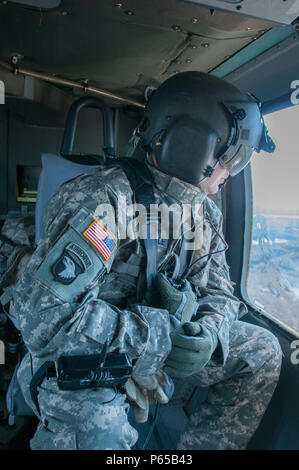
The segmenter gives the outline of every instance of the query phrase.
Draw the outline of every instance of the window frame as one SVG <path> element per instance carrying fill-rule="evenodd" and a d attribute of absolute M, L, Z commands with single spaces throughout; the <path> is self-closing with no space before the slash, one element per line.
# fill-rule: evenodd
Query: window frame
<path fill-rule="evenodd" d="M 253 215 L 253 199 L 252 178 L 251 163 L 243 171 L 244 198 L 245 202 L 243 215 L 244 219 L 243 248 L 241 265 L 239 295 L 249 308 L 257 313 L 265 319 L 269 320 L 285 332 L 290 334 L 294 337 L 299 338 L 299 333 L 291 327 L 275 317 L 265 309 L 262 308 L 251 302 L 247 292 L 247 282 L 250 266 L 250 256 L 252 243 Z M 262 107 L 262 111 L 264 115 L 270 114 L 277 111 L 299 105 L 293 105 L 290 100 L 290 94 L 287 95 L 266 103 Z"/>

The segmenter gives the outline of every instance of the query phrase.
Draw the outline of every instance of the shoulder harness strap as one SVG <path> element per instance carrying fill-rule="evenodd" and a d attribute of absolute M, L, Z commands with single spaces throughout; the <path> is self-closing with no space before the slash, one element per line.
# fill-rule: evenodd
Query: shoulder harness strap
<path fill-rule="evenodd" d="M 147 222 L 148 226 L 147 237 L 144 241 L 145 251 L 146 249 L 147 263 L 146 275 L 147 281 L 147 292 L 149 295 L 153 280 L 157 272 L 157 239 L 151 239 L 149 235 L 150 213 L 150 205 L 155 203 L 155 200 L 153 188 L 153 182 L 152 177 L 148 169 L 144 163 L 132 158 L 125 157 L 117 158 L 117 164 L 119 164 L 125 173 L 134 192 L 136 201 L 138 204 L 142 204 L 147 210 Z"/>

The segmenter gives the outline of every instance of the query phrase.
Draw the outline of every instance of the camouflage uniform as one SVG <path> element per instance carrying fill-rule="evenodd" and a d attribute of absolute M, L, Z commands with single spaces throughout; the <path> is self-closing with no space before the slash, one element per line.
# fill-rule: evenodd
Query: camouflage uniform
<path fill-rule="evenodd" d="M 7 319 L 5 307 L 11 300 L 14 287 L 23 269 L 34 250 L 35 222 L 35 215 L 30 213 L 23 216 L 12 217 L 5 220 L 1 229 L 0 238 L 0 303 L 2 306 L 1 310 L 5 311 L 6 314 L 0 314 L 0 321 L 6 323 Z"/>
<path fill-rule="evenodd" d="M 45 217 L 45 234 L 25 269 L 15 291 L 11 312 L 19 320 L 24 340 L 29 351 L 19 371 L 19 380 L 28 403 L 34 407 L 29 394 L 29 385 L 32 375 L 45 360 L 55 360 L 62 354 L 88 354 L 100 352 L 105 341 L 108 340 L 109 351 L 126 352 L 131 359 L 137 359 L 134 369 L 134 375 L 152 375 L 159 370 L 170 350 L 170 325 L 168 311 L 136 304 L 136 290 L 142 289 L 144 268 L 146 259 L 143 244 L 138 240 L 120 240 L 117 249 L 107 261 L 81 235 L 97 213 L 98 204 L 111 204 L 116 208 L 119 201 L 131 204 L 133 200 L 132 190 L 122 170 L 117 167 L 95 169 L 63 185 L 49 202 Z M 156 202 L 168 205 L 187 203 L 195 207 L 204 204 L 203 245 L 193 253 L 193 266 L 188 278 L 197 294 L 199 302 L 198 319 L 214 329 L 218 336 L 218 346 L 209 365 L 199 374 L 191 378 L 197 386 L 215 383 L 200 414 L 195 414 L 183 435 L 179 448 L 242 448 L 256 427 L 268 403 L 278 378 L 280 361 L 280 348 L 274 336 L 262 329 L 236 321 L 240 312 L 245 307 L 233 295 L 228 269 L 223 252 L 205 257 L 203 255 L 223 249 L 223 244 L 215 229 L 221 232 L 221 213 L 200 189 L 151 169 L 154 176 Z M 39 388 L 40 424 L 31 444 L 32 449 L 130 449 L 137 440 L 137 433 L 127 421 L 128 404 L 122 394 L 107 388 L 70 392 L 58 390 L 56 379 L 45 379 Z M 53 280 L 53 268 L 66 250 L 72 250 L 74 242 L 80 257 L 86 268 L 68 286 Z M 158 239 L 158 265 L 168 259 L 177 244 L 172 240 Z M 117 215 L 106 228 L 112 232 L 121 222 Z M 200 223 L 200 217 L 194 208 L 192 217 L 196 225 Z M 80 255 L 78 245 L 84 253 Z"/>
<path fill-rule="evenodd" d="M 34 214 L 27 214 L 29 215 L 11 218 L 7 218 L 4 223 L 1 230 L 0 247 L 0 284 L 1 288 L 5 288 L 14 284 L 28 257 L 32 253 L 34 244 L 35 226 Z"/>
<path fill-rule="evenodd" d="M 224 365 L 219 365 L 212 361 L 199 373 L 188 379 L 191 384 L 205 387 L 209 386 L 208 394 L 206 400 L 192 415 L 181 437 L 178 445 L 178 449 L 227 450 L 237 450 L 246 449 L 248 442 L 257 428 L 275 389 L 279 377 L 281 361 L 281 350 L 277 339 L 268 331 L 257 326 L 240 321 L 234 321 L 231 326 L 229 336 L 230 343 L 228 356 Z"/>
<path fill-rule="evenodd" d="M 0 337 L 6 344 L 6 349 L 8 353 L 5 358 L 5 366 L 0 369 L 0 408 L 7 418 L 10 425 L 14 424 L 14 433 L 19 432 L 21 426 L 23 425 L 25 417 L 23 415 L 22 420 L 14 422 L 13 410 L 9 406 L 9 415 L 7 415 L 7 407 L 5 401 L 6 394 L 9 396 L 13 375 L 16 368 L 16 359 L 20 361 L 23 351 L 23 346 L 17 331 L 7 319 L 8 309 L 14 287 L 23 269 L 34 250 L 35 226 L 35 218 L 34 213 L 26 213 L 25 215 L 9 216 L 4 222 L 1 228 L 0 241 Z M 19 407 L 18 410 L 25 414 L 29 411 Z M 7 398 L 9 404 L 9 398 Z"/>

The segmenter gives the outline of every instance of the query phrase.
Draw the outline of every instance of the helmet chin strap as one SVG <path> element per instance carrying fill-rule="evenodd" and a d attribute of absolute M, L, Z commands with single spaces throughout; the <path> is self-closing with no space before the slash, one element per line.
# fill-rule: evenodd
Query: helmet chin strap
<path fill-rule="evenodd" d="M 219 191 L 223 190 L 227 183 L 229 178 L 229 176 L 228 176 L 223 183 L 218 186 L 218 191 Z"/>
<path fill-rule="evenodd" d="M 160 171 L 161 171 L 161 170 L 158 165 L 157 162 L 155 154 L 152 152 L 151 155 L 151 159 L 155 168 Z"/>

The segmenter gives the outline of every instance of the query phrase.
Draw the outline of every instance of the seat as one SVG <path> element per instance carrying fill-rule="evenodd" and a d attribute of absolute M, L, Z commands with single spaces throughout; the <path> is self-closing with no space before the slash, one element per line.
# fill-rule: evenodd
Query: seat
<path fill-rule="evenodd" d="M 40 176 L 38 185 L 36 206 L 35 215 L 36 230 L 35 233 L 35 241 L 37 244 L 44 232 L 43 216 L 46 205 L 50 199 L 59 188 L 63 184 L 71 179 L 76 177 L 95 167 L 97 165 L 90 165 L 75 163 L 55 154 L 50 154 L 42 154 L 41 158 L 42 162 L 42 170 Z"/>

